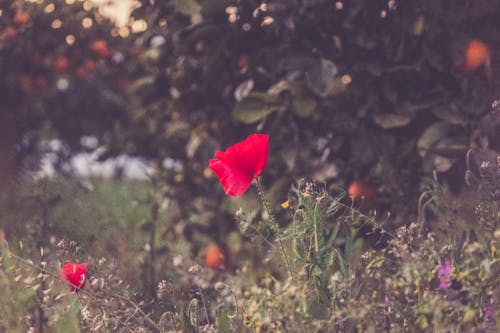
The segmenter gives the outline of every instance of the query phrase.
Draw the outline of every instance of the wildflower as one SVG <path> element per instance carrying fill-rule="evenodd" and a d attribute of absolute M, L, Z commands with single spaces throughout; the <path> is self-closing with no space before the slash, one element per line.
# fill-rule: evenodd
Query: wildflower
<path fill-rule="evenodd" d="M 452 271 L 452 267 L 450 261 L 446 260 L 444 265 L 438 265 L 437 269 L 437 273 L 440 284 L 439 283 L 439 288 L 447 290 L 446 289 L 450 288 L 452 282 L 451 275 Z"/>
<path fill-rule="evenodd" d="M 70 284 L 70 291 L 77 291 L 84 288 L 87 278 L 86 273 L 87 275 L 87 263 L 83 263 L 79 264 L 75 263 L 66 263 L 61 269 L 61 274 Z"/>
<path fill-rule="evenodd" d="M 495 314 L 495 310 L 494 305 L 490 305 L 486 307 L 484 316 L 483 321 L 483 329 L 486 329 L 489 325 L 491 323 L 495 320 L 494 316 Z"/>
<path fill-rule="evenodd" d="M 216 151 L 215 158 L 209 161 L 209 168 L 216 174 L 224 188 L 226 194 L 232 196 L 239 196 L 245 193 L 252 181 L 260 175 L 267 163 L 268 156 L 269 136 L 264 134 L 251 134 L 243 141 L 237 143 L 230 147 L 224 152 Z"/>

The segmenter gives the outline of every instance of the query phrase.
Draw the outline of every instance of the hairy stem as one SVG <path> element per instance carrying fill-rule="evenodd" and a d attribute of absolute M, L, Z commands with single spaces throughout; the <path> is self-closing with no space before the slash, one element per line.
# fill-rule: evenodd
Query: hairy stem
<path fill-rule="evenodd" d="M 161 333 L 161 330 L 155 322 L 140 308 L 138 304 L 134 302 L 131 298 L 123 296 L 119 294 L 112 294 L 108 294 L 109 297 L 119 299 L 125 301 L 131 305 L 141 316 L 144 320 L 144 324 L 153 332 Z M 42 273 L 49 275 L 53 278 L 61 281 L 66 282 L 59 274 L 55 274 L 52 270 L 47 270 L 46 268 L 39 266 L 35 264 L 30 260 L 25 259 L 9 251 L 5 255 L 25 265 L 37 270 Z M 95 300 L 99 300 L 99 298 L 91 292 L 83 289 L 79 289 L 77 295 L 81 294 L 85 294 L 86 296 Z"/>
<path fill-rule="evenodd" d="M 259 197 L 269 217 L 271 223 L 271 227 L 276 235 L 279 230 L 279 226 L 275 217 L 270 207 L 270 205 L 265 193 L 262 183 L 261 177 L 256 177 L 255 181 L 258 191 Z M 285 250 L 282 240 L 278 236 L 278 240 L 288 271 L 291 276 L 292 272 L 288 257 Z"/>

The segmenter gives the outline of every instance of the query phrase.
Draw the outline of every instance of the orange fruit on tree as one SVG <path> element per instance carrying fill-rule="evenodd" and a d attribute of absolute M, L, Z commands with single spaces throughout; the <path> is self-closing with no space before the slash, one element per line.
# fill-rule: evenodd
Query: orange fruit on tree
<path fill-rule="evenodd" d="M 206 249 L 206 254 L 205 252 L 206 260 L 206 265 L 209 267 L 213 269 L 224 269 L 225 267 L 225 262 L 226 258 L 224 253 L 220 246 L 216 244 L 210 244 Z"/>
<path fill-rule="evenodd" d="M 469 71 L 473 71 L 480 67 L 488 61 L 490 56 L 490 50 L 488 46 L 483 41 L 476 39 L 472 39 L 467 45 L 464 57 L 464 62 L 463 64 L 465 69 Z"/>
<path fill-rule="evenodd" d="M 20 25 L 25 24 L 29 21 L 30 17 L 28 14 L 22 11 L 18 11 L 14 17 L 14 23 Z"/>
<path fill-rule="evenodd" d="M 6 39 L 11 39 L 17 36 L 17 31 L 14 27 L 10 26 L 7 26 L 4 30 L 2 34 L 2 36 Z"/>
<path fill-rule="evenodd" d="M 61 57 L 56 58 L 53 65 L 56 70 L 61 71 L 63 72 L 68 70 L 70 66 L 70 63 L 68 58 L 63 56 L 59 56 Z"/>
<path fill-rule="evenodd" d="M 90 74 L 89 73 L 84 66 L 80 67 L 75 70 L 75 74 L 78 79 L 83 80 L 88 80 Z"/>
<path fill-rule="evenodd" d="M 374 200 L 376 190 L 375 186 L 370 183 L 363 180 L 354 180 L 350 185 L 348 189 L 348 195 L 351 200 L 356 201 L 361 200 L 365 202 L 370 202 Z"/>
<path fill-rule="evenodd" d="M 90 48 L 92 52 L 99 56 L 103 58 L 109 57 L 111 54 L 106 41 L 102 39 L 97 39 L 90 44 Z"/>
<path fill-rule="evenodd" d="M 75 70 L 75 75 L 81 80 L 88 80 L 91 74 L 95 71 L 96 67 L 96 63 L 92 60 L 88 59 L 85 59 L 83 63 L 80 67 Z"/>

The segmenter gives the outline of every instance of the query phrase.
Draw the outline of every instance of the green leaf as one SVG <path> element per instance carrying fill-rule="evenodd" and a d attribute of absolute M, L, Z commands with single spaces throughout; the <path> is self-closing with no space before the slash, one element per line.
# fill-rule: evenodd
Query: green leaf
<path fill-rule="evenodd" d="M 457 157 L 465 154 L 468 148 L 467 142 L 465 137 L 453 137 L 451 138 L 444 138 L 440 140 L 433 146 L 431 150 L 436 153 L 437 153 L 446 157 Z"/>
<path fill-rule="evenodd" d="M 288 92 L 293 96 L 290 107 L 293 113 L 302 118 L 307 118 L 311 116 L 314 112 L 316 108 L 317 103 L 314 97 L 304 83 L 297 83 L 291 82 L 287 80 L 280 80 L 269 88 L 267 91 L 268 94 L 276 95 L 280 95 L 284 92 Z"/>
<path fill-rule="evenodd" d="M 190 126 L 188 122 L 182 121 L 172 121 L 165 124 L 164 131 L 164 135 L 166 139 L 182 138 L 186 139 L 189 138 L 190 132 Z"/>
<path fill-rule="evenodd" d="M 382 113 L 380 114 L 375 114 L 371 117 L 375 123 L 382 128 L 387 129 L 394 128 L 403 127 L 407 125 L 412 121 L 413 117 L 398 114 L 390 113 Z"/>
<path fill-rule="evenodd" d="M 425 130 L 417 141 L 417 145 L 418 151 L 421 157 L 424 157 L 427 153 L 438 141 L 447 136 L 450 131 L 452 126 L 445 122 L 438 122 L 433 124 Z"/>
<path fill-rule="evenodd" d="M 239 102 L 249 95 L 252 90 L 253 90 L 254 86 L 254 80 L 252 79 L 247 79 L 238 85 L 235 90 L 234 93 L 235 100 Z"/>
<path fill-rule="evenodd" d="M 77 304 L 73 304 L 68 310 L 64 312 L 59 314 L 57 321 L 54 322 L 52 328 L 54 332 L 80 332 L 81 328 L 80 327 L 79 320 L 80 308 Z"/>
<path fill-rule="evenodd" d="M 267 93 L 274 95 L 278 95 L 286 91 L 293 91 L 294 89 L 294 84 L 287 80 L 280 80 L 271 86 L 267 91 Z"/>
<path fill-rule="evenodd" d="M 189 324 L 191 325 L 191 329 L 196 333 L 199 332 L 199 301 L 195 298 L 193 298 L 190 302 L 188 306 L 188 310 Z"/>
<path fill-rule="evenodd" d="M 308 301 L 308 313 L 312 318 L 317 319 L 325 320 L 329 317 L 330 313 L 329 312 L 329 308 L 322 303 L 315 299 L 312 299 Z"/>
<path fill-rule="evenodd" d="M 338 69 L 334 63 L 326 59 L 321 59 L 321 60 L 312 65 L 309 70 L 306 74 L 306 82 L 309 88 L 316 94 L 322 97 L 333 95 L 339 93 L 342 89 L 343 84 L 337 80 Z"/>
<path fill-rule="evenodd" d="M 459 109 L 456 105 L 452 103 L 449 107 L 448 105 L 440 107 L 434 108 L 432 109 L 432 113 L 437 117 L 451 124 L 456 125 L 467 125 L 468 120 L 463 111 L 463 110 Z"/>
<path fill-rule="evenodd" d="M 177 11 L 183 14 L 188 16 L 192 16 L 200 13 L 202 8 L 202 6 L 195 0 L 172 0 L 173 4 L 176 10 Z"/>
<path fill-rule="evenodd" d="M 152 87 L 154 84 L 156 79 L 155 75 L 148 75 L 134 81 L 129 85 L 128 89 L 128 93 L 132 94 L 141 93 L 144 91 L 152 89 Z"/>
<path fill-rule="evenodd" d="M 239 121 L 247 124 L 251 124 L 256 122 L 264 118 L 270 114 L 278 110 L 280 106 L 280 100 L 279 96 L 263 93 L 253 92 L 237 104 L 233 112 L 233 117 Z"/>
<path fill-rule="evenodd" d="M 434 167 L 437 172 L 445 172 L 449 170 L 453 165 L 456 161 L 456 159 L 452 159 L 445 157 L 437 155 L 434 159 Z"/>
<path fill-rule="evenodd" d="M 326 244 L 326 247 L 330 247 L 334 244 L 337 237 L 338 233 L 340 229 L 340 223 L 336 223 L 332 232 Z"/>
<path fill-rule="evenodd" d="M 316 108 L 317 104 L 315 99 L 304 95 L 300 95 L 293 99 L 291 107 L 293 112 L 299 117 L 303 118 L 307 118 L 313 115 L 314 112 Z"/>
<path fill-rule="evenodd" d="M 423 32 L 425 27 L 425 20 L 423 15 L 420 15 L 414 22 L 412 27 L 412 31 L 411 31 L 413 35 L 418 36 L 422 35 Z"/>
<path fill-rule="evenodd" d="M 224 309 L 223 311 L 221 311 L 217 318 L 217 332 L 220 333 L 230 333 L 231 331 L 231 320 L 228 314 Z"/>

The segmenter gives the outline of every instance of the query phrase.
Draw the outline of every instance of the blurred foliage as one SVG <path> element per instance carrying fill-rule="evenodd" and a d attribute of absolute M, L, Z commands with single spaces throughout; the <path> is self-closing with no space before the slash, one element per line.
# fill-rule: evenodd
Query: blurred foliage
<path fill-rule="evenodd" d="M 441 330 L 487 332 L 498 326 L 498 312 L 488 315 L 498 302 L 498 257 L 500 116 L 498 50 L 500 43 L 500 4 L 489 0 L 386 1 L 276 0 L 267 2 L 248 0 L 140 0 L 127 26 L 116 28 L 87 1 L 0 1 L 0 157 L 1 227 L 8 229 L 10 251 L 2 241 L 0 269 L 1 305 L 0 330 L 24 331 L 36 324 L 52 329 L 137 330 L 146 326 L 154 331 L 212 331 L 215 322 L 222 331 L 376 331 L 383 327 L 386 332 Z M 283 235 L 268 223 L 269 213 L 260 209 L 254 189 L 236 200 L 227 198 L 206 165 L 215 152 L 253 132 L 270 133 L 271 150 L 263 181 Z M 143 157 L 155 166 L 148 183 L 124 179 L 114 182 L 99 179 L 69 180 L 65 163 L 75 152 L 96 150 L 101 160 L 123 154 Z M 87 260 L 96 270 L 89 278 L 91 293 L 82 296 L 88 307 L 60 298 L 60 282 L 55 277 L 59 262 Z M 54 139 L 60 139 L 64 148 L 55 165 L 60 174 L 52 179 L 34 176 L 46 147 Z M 228 253 L 227 273 L 200 268 L 204 246 L 215 241 Z M 358 178 L 377 187 L 374 202 L 352 202 L 337 193 Z M 482 40 L 491 50 L 485 63 L 472 70 L 465 68 L 464 56 L 470 40 Z M 439 291 L 436 270 L 446 259 L 453 263 L 453 288 Z M 283 241 L 297 271 L 288 280 L 278 258 L 275 240 Z M 303 182 L 293 186 L 286 201 L 289 186 L 304 175 L 326 185 L 305 190 Z M 12 263 L 11 250 L 32 259 Z M 368 221 L 383 223 L 388 233 L 381 231 Z M 6 182 L 14 183 L 15 191 L 5 191 Z M 95 139 L 96 145 L 87 145 L 83 137 Z"/>
<path fill-rule="evenodd" d="M 165 181 L 176 185 L 176 193 L 170 194 L 185 205 L 194 197 L 210 195 L 212 200 L 222 200 L 206 182 L 206 163 L 214 151 L 242 138 L 244 133 L 262 131 L 271 134 L 270 165 L 265 174 L 265 182 L 270 186 L 280 179 L 310 175 L 333 186 L 347 187 L 348 182 L 357 178 L 368 179 L 378 187 L 376 208 L 380 211 L 390 211 L 394 225 L 405 224 L 415 207 L 405 203 L 416 202 L 423 184 L 421 176 L 437 171 L 455 194 L 460 192 L 465 164 L 462 157 L 470 147 L 498 149 L 498 115 L 490 110 L 498 85 L 498 68 L 494 58 L 500 35 L 495 19 L 500 7 L 489 1 L 463 1 L 451 5 L 444 1 L 363 1 L 335 2 L 322 0 L 308 1 L 234 1 L 213 0 L 201 2 L 146 1 L 132 14 L 136 19 L 147 18 L 148 30 L 134 40 L 144 50 L 133 70 L 131 122 L 120 127 L 120 135 L 111 143 L 112 150 L 131 146 L 129 152 L 152 157 L 172 157 L 182 163 L 182 170 Z M 492 61 L 472 72 L 465 70 L 462 65 L 467 42 L 473 38 L 484 40 L 492 49 Z M 486 118 L 494 119 L 493 124 L 485 125 Z"/>
<path fill-rule="evenodd" d="M 75 152 L 86 148 L 80 145 L 81 136 L 94 136 L 102 141 L 110 133 L 116 120 L 124 115 L 126 103 L 121 93 L 126 75 L 122 68 L 124 54 L 119 51 L 123 45 L 124 39 L 111 36 L 112 24 L 96 12 L 90 2 L 72 1 L 16 1 L 0 1 L 0 77 L 0 119 L 1 141 L 0 149 L 2 174 L 15 175 L 15 167 L 26 166 L 26 159 L 39 155 L 42 142 L 52 139 L 61 139 Z M 0 187 L 5 184 L 3 179 Z"/>
<path fill-rule="evenodd" d="M 72 153 L 87 148 L 79 142 L 82 136 L 93 136 L 106 151 L 100 153 L 101 159 L 124 153 L 140 156 L 160 162 L 167 158 L 173 161 L 163 181 L 173 186 L 166 195 L 179 204 L 184 220 L 194 209 L 217 207 L 224 198 L 219 190 L 215 196 L 206 165 L 213 152 L 255 131 L 270 133 L 272 145 L 265 183 L 271 187 L 277 181 L 309 175 L 332 186 L 346 187 L 351 180 L 362 178 L 378 185 L 376 209 L 391 212 L 394 226 L 404 223 L 415 207 L 403 203 L 417 201 L 422 185 L 420 176 L 438 171 L 456 194 L 460 191 L 461 178 L 465 167 L 462 156 L 471 147 L 498 149 L 498 111 L 490 111 L 498 85 L 498 67 L 495 58 L 500 34 L 495 18 L 500 10 L 499 5 L 488 1 L 461 1 L 452 5 L 444 1 L 329 1 L 325 0 L 260 2 L 251 0 L 167 1 L 143 1 L 134 11 L 128 25 L 115 29 L 87 2 L 14 1 L 2 4 L 1 75 L 1 122 L 6 128 L 3 155 L 16 154 L 18 159 L 37 150 L 44 139 L 59 138 L 69 145 Z M 491 50 L 491 58 L 482 66 L 470 72 L 463 68 L 466 46 L 471 39 L 481 39 Z M 200 204 L 209 193 L 214 204 Z M 218 214 L 217 220 L 228 218 Z M 277 194 L 284 197 L 286 189 Z"/>
<path fill-rule="evenodd" d="M 500 283 L 498 271 L 500 229 L 498 193 L 500 186 L 500 156 L 488 162 L 482 150 L 472 153 L 466 192 L 457 198 L 449 195 L 447 189 L 430 179 L 427 194 L 433 203 L 422 207 L 423 218 L 389 233 L 375 216 L 367 216 L 345 201 L 343 190 L 329 194 L 324 185 L 303 179 L 293 185 L 283 206 L 293 222 L 276 231 L 254 204 L 245 205 L 235 214 L 240 230 L 227 236 L 228 267 L 224 272 L 200 267 L 202 250 L 196 256 L 190 251 L 208 240 L 196 237 L 189 247 L 182 238 L 183 222 L 172 223 L 172 207 L 157 204 L 162 192 L 155 182 L 119 181 L 91 179 L 83 183 L 60 178 L 25 185 L 29 193 L 20 192 L 12 198 L 11 211 L 3 212 L 0 225 L 8 227 L 8 244 L 0 240 L 0 285 L 6 292 L 0 294 L 1 303 L 5 308 L 0 321 L 0 330 L 25 331 L 30 327 L 45 327 L 53 331 L 80 330 L 140 332 L 145 329 L 155 332 L 210 332 L 216 329 L 222 332 L 315 332 L 339 330 L 357 332 L 454 331 L 495 332 L 499 322 L 496 302 Z M 90 269 L 88 285 L 78 296 L 67 292 L 67 286 L 58 275 L 58 263 L 88 261 Z M 278 250 L 278 239 L 283 241 L 293 264 L 289 276 Z M 451 262 L 448 287 L 442 289 L 438 269 L 446 261 Z M 385 237 L 383 249 L 377 249 L 360 232 L 366 226 L 379 242 Z M 154 228 L 161 237 L 155 243 L 147 239 Z M 149 295 L 151 283 L 156 281 L 154 298 Z M 279 222 L 288 221 L 287 215 L 280 215 Z M 473 160 L 484 161 L 476 168 Z M 155 275 L 151 281 L 150 266 Z M 20 258 L 18 252 L 31 259 Z"/>

